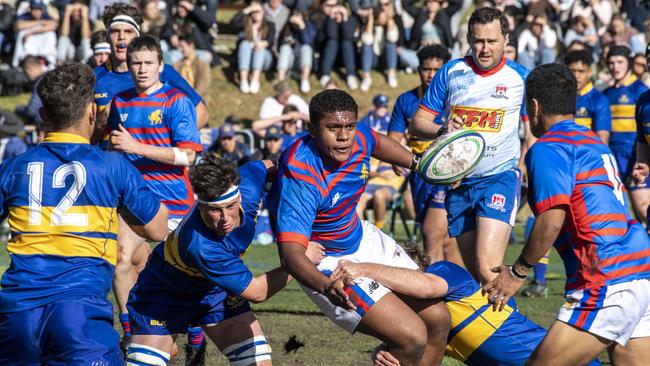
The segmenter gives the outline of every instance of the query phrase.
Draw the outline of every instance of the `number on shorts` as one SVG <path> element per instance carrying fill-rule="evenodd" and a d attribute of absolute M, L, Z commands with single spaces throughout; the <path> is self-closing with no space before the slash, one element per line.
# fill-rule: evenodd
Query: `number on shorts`
<path fill-rule="evenodd" d="M 56 189 L 65 188 L 65 180 L 68 175 L 72 175 L 74 179 L 72 185 L 61 199 L 53 211 L 50 220 L 52 226 L 72 225 L 73 226 L 88 226 L 88 215 L 84 213 L 66 213 L 74 204 L 86 185 L 86 172 L 85 167 L 80 163 L 75 161 L 63 165 L 56 169 L 53 175 L 52 188 Z M 29 178 L 29 225 L 40 225 L 42 214 L 42 200 L 43 174 L 44 164 L 41 162 L 33 162 L 28 164 L 27 171 Z"/>
<path fill-rule="evenodd" d="M 616 198 L 621 204 L 621 205 L 625 205 L 623 188 L 623 184 L 619 176 L 618 168 L 614 156 L 611 154 L 601 154 L 603 161 L 606 172 L 607 170 L 608 177 L 613 187 L 613 191 Z"/>

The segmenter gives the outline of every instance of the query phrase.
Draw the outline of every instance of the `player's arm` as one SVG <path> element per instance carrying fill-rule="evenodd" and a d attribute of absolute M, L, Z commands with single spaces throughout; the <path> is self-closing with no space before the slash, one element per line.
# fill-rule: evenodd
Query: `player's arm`
<path fill-rule="evenodd" d="M 608 144 L 610 135 L 612 120 L 611 110 L 609 101 L 605 96 L 601 94 L 597 104 L 593 119 L 596 133 L 600 138 L 604 144 Z"/>
<path fill-rule="evenodd" d="M 438 137 L 438 133 L 441 127 L 443 126 L 433 123 L 438 114 L 430 110 L 420 107 L 415 114 L 411 123 L 410 132 L 415 135 L 425 139 L 434 139 Z"/>
<path fill-rule="evenodd" d="M 168 234 L 168 228 L 167 224 L 168 220 L 168 208 L 162 203 L 160 203 L 157 213 L 149 222 L 143 225 L 132 224 L 127 221 L 127 223 L 132 230 L 138 235 L 148 240 L 157 242 L 165 239 Z"/>
<path fill-rule="evenodd" d="M 329 279 L 342 279 L 344 283 L 348 284 L 357 278 L 364 277 L 371 278 L 397 293 L 422 299 L 431 299 L 443 297 L 447 294 L 448 290 L 447 282 L 443 279 L 432 274 L 410 269 L 394 267 L 371 263 L 356 263 L 346 260 L 340 260 L 337 267 L 332 273 Z"/>
<path fill-rule="evenodd" d="M 168 165 L 181 166 L 192 166 L 197 152 L 189 148 L 175 147 L 162 147 L 145 144 L 135 140 L 123 125 L 119 124 L 117 130 L 111 131 L 111 142 L 114 149 L 124 153 L 140 155 L 154 161 Z"/>
<path fill-rule="evenodd" d="M 195 107 L 197 126 L 199 130 L 202 128 L 206 126 L 209 120 L 209 113 L 207 108 L 204 102 L 200 101 Z"/>
<path fill-rule="evenodd" d="M 414 158 L 414 154 L 408 150 L 402 145 L 395 140 L 383 134 L 376 134 L 376 144 L 374 149 L 372 152 L 372 156 L 382 161 L 405 168 L 410 168 Z"/>

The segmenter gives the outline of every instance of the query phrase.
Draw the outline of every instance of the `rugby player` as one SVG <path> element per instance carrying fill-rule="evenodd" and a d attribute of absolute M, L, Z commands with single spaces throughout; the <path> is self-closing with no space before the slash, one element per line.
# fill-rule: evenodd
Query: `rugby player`
<path fill-rule="evenodd" d="M 635 118 L 637 126 L 637 147 L 636 151 L 638 163 L 636 165 L 633 174 L 637 184 L 645 184 L 649 172 L 650 156 L 650 91 L 647 91 L 642 94 L 637 103 L 635 114 Z M 650 42 L 646 49 L 645 55 L 646 59 L 646 66 L 650 66 Z M 646 229 L 648 226 L 646 220 Z"/>
<path fill-rule="evenodd" d="M 40 113 L 50 132 L 41 143 L 19 156 L 4 162 L 0 168 L 0 216 L 3 220 L 8 217 L 12 235 L 7 247 L 12 262 L 2 278 L 0 296 L 0 365 L 120 365 L 124 363 L 118 344 L 119 338 L 113 327 L 113 308 L 107 297 L 117 258 L 116 241 L 119 211 L 129 226 L 140 235 L 151 240 L 161 240 L 166 232 L 167 210 L 134 167 L 121 154 L 105 152 L 91 145 L 89 141 L 96 126 L 96 108 L 93 102 L 94 75 L 90 67 L 82 64 L 64 63 L 46 74 L 37 89 L 43 105 Z"/>
<path fill-rule="evenodd" d="M 95 68 L 96 79 L 95 100 L 100 111 L 108 111 L 108 105 L 115 95 L 134 87 L 134 80 L 129 71 L 127 63 L 127 47 L 134 38 L 140 36 L 140 27 L 143 20 L 137 8 L 131 5 L 119 2 L 105 7 L 102 17 L 102 21 L 107 31 L 107 41 L 110 46 L 110 56 L 109 61 Z M 198 129 L 204 127 L 208 121 L 208 111 L 201 97 L 171 65 L 165 64 L 160 77 L 163 82 L 168 82 L 183 92 L 187 97 L 191 99 L 196 111 Z"/>
<path fill-rule="evenodd" d="M 616 45 L 611 47 L 607 55 L 607 64 L 615 84 L 607 89 L 602 93 L 609 99 L 612 115 L 612 130 L 609 141 L 609 146 L 615 158 L 623 182 L 629 192 L 630 199 L 637 218 L 643 222 L 647 221 L 647 209 L 650 202 L 650 189 L 644 184 L 636 185 L 631 178 L 632 171 L 636 158 L 635 145 L 637 137 L 637 127 L 634 114 L 637 102 L 642 94 L 649 89 L 632 73 L 632 54 L 628 46 Z"/>
<path fill-rule="evenodd" d="M 531 131 L 538 139 L 527 154 L 526 164 L 530 181 L 529 202 L 537 218 L 524 248 L 512 267 L 502 265 L 494 270 L 499 276 L 483 287 L 495 307 L 503 308 L 510 298 L 523 284 L 530 268 L 554 245 L 564 262 L 566 271 L 565 301 L 547 335 L 531 357 L 529 365 L 574 365 L 585 364 L 606 349 L 614 365 L 646 365 L 650 355 L 650 240 L 641 225 L 630 217 L 624 188 L 612 152 L 592 130 L 575 123 L 576 80 L 567 67 L 559 64 L 541 65 L 532 71 L 526 81 L 527 110 L 530 114 Z"/>
<path fill-rule="evenodd" d="M 416 212 L 416 217 L 422 231 L 424 247 L 428 262 L 432 262 L 444 259 L 462 265 L 462 261 L 456 242 L 449 237 L 447 215 L 445 208 L 445 197 L 448 187 L 444 185 L 431 185 L 424 182 L 418 174 L 410 174 L 409 181 Z M 419 61 L 418 71 L 420 78 L 419 86 L 400 95 L 394 105 L 388 129 L 388 136 L 399 142 L 403 140 L 413 117 L 417 110 L 421 99 L 434 76 L 451 57 L 446 48 L 440 45 L 424 46 L 417 54 Z M 413 153 L 421 155 L 432 141 L 419 139 L 416 135 L 408 134 L 407 143 Z M 442 124 L 442 113 L 435 118 L 435 123 Z"/>
<path fill-rule="evenodd" d="M 340 90 L 326 90 L 313 97 L 309 105 L 311 121 L 308 134 L 287 148 L 280 159 L 278 176 L 269 194 L 268 207 L 274 217 L 280 256 L 283 265 L 302 285 L 308 295 L 330 319 L 350 333 L 359 332 L 373 336 L 389 344 L 395 356 L 405 365 L 424 365 L 439 364 L 443 356 L 449 324 L 449 313 L 440 301 L 423 301 L 400 297 L 375 281 L 366 278 L 358 279 L 353 286 L 347 286 L 340 280 L 330 280 L 329 276 L 341 259 L 389 264 L 409 268 L 418 267 L 393 240 L 370 223 L 360 220 L 354 209 L 366 186 L 371 156 L 388 163 L 414 170 L 417 166 L 418 158 L 394 140 L 362 124 L 357 124 L 358 106 L 350 95 Z M 304 255 L 310 239 L 325 246 L 326 256 L 317 267 Z"/>
<path fill-rule="evenodd" d="M 496 275 L 489 270 L 501 264 L 514 222 L 518 205 L 520 185 L 520 171 L 516 168 L 520 158 L 519 119 L 527 120 L 524 104 L 524 82 L 527 72 L 522 66 L 504 57 L 504 48 L 508 41 L 508 21 L 504 14 L 492 8 L 482 8 L 473 12 L 468 22 L 468 40 L 471 47 L 470 55 L 446 63 L 436 74 L 423 97 L 412 124 L 412 132 L 420 137 L 432 139 L 447 132 L 461 128 L 479 132 L 486 141 L 485 154 L 475 169 L 452 190 L 447 192 L 445 203 L 448 215 L 450 237 L 456 238 L 467 268 L 480 283 L 486 283 Z M 432 123 L 439 114 L 444 114 L 448 122 L 447 127 Z M 526 133 L 526 139 L 530 140 L 530 134 Z"/>
<path fill-rule="evenodd" d="M 110 131 L 112 148 L 125 154 L 141 173 L 149 186 L 156 192 L 159 198 L 169 209 L 169 231 L 173 231 L 195 201 L 187 177 L 187 167 L 193 164 L 196 155 L 202 151 L 196 120 L 195 110 L 191 102 L 184 94 L 169 83 L 160 81 L 160 72 L 164 66 L 160 46 L 155 38 L 145 35 L 132 40 L 129 45 L 127 58 L 130 71 L 136 87 L 114 96 L 107 126 Z M 148 248 L 146 241 L 124 225 L 120 225 L 118 244 L 120 259 L 117 264 L 114 285 L 116 300 L 120 309 L 120 318 L 127 338 L 128 334 L 128 318 L 126 304 L 129 292 L 135 282 L 133 274 L 134 254 L 142 247 Z M 140 260 L 143 266 L 146 260 Z"/>
<path fill-rule="evenodd" d="M 281 266 L 255 278 L 243 262 L 242 258 L 253 240 L 259 203 L 269 172 L 274 164 L 269 160 L 250 162 L 239 168 L 225 160 L 209 153 L 190 171 L 190 180 L 198 201 L 186 218 L 168 239 L 155 248 L 130 295 L 129 306 L 133 337 L 128 351 L 127 366 L 164 365 L 168 362 L 173 344 L 172 334 L 184 332 L 190 323 L 200 323 L 209 337 L 233 365 L 271 365 L 271 350 L 260 325 L 250 307 L 249 302 L 263 302 L 285 287 L 293 279 Z M 319 245 L 312 243 L 307 255 L 316 264 L 323 253 Z"/>

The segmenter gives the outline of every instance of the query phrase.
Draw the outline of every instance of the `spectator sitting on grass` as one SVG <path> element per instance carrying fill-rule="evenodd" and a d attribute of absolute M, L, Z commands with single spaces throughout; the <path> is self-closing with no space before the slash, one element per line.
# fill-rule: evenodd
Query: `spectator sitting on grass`
<path fill-rule="evenodd" d="M 34 125 L 38 128 L 40 128 L 42 121 L 38 110 L 43 106 L 42 102 L 37 92 L 37 87 L 42 77 L 46 71 L 44 64 L 44 60 L 35 56 L 28 56 L 23 59 L 21 64 L 23 71 L 30 82 L 34 83 L 33 92 L 27 105 L 21 106 L 17 106 L 15 112 L 26 120 L 28 124 Z"/>
<path fill-rule="evenodd" d="M 237 52 L 237 60 L 239 71 L 240 91 L 245 94 L 249 93 L 254 94 L 258 94 L 260 87 L 260 78 L 262 70 L 268 70 L 272 63 L 272 55 L 271 50 L 274 42 L 276 29 L 273 23 L 266 20 L 262 6 L 259 2 L 254 1 L 233 19 L 233 23 L 240 26 L 243 31 L 241 34 Z"/>
<path fill-rule="evenodd" d="M 196 90 L 198 94 L 205 98 L 211 83 L 211 74 L 210 65 L 197 57 L 194 39 L 191 35 L 184 35 L 179 38 L 179 49 L 184 57 L 180 61 L 176 62 L 173 66 L 186 81 Z"/>

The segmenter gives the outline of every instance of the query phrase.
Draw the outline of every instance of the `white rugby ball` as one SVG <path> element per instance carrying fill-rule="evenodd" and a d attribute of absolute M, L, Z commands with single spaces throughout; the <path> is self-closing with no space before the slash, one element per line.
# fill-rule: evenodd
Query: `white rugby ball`
<path fill-rule="evenodd" d="M 432 142 L 430 146 L 423 152 L 418 168 L 418 172 L 423 179 L 430 184 L 449 184 L 461 179 L 470 173 L 475 166 L 479 163 L 483 156 L 485 148 L 485 141 L 480 133 L 470 130 L 459 130 L 444 135 Z"/>

